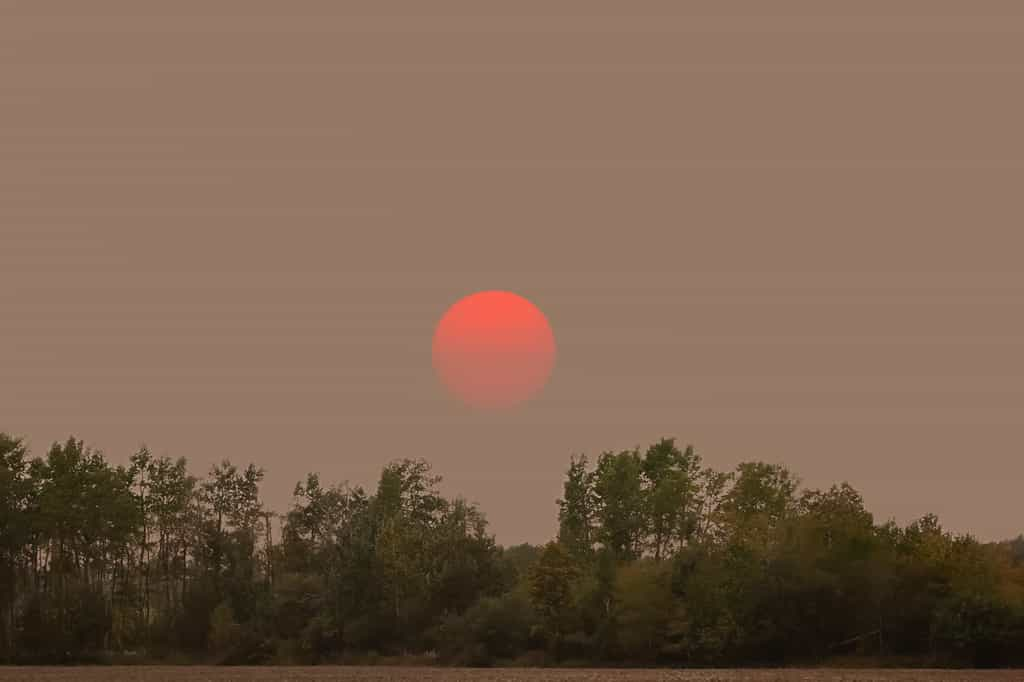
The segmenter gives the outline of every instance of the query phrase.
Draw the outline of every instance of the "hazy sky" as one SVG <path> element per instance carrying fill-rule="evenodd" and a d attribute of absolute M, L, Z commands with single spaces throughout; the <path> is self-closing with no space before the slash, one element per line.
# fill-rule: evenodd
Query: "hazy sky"
<path fill-rule="evenodd" d="M 862 491 L 876 518 L 906 521 L 933 510 L 949 527 L 992 539 L 1024 531 L 1024 267 L 1024 2 L 847 2 L 842 16 L 823 16 L 821 0 L 775 3 L 768 17 L 761 2 L 511 2 L 490 16 L 476 0 L 423 2 L 174 1 L 150 16 L 136 0 L 73 2 L 0 0 L 0 429 L 27 436 L 36 454 L 73 432 L 121 463 L 143 441 L 157 454 L 185 455 L 200 474 L 221 457 L 265 466 L 268 503 L 285 510 L 295 482 L 310 470 L 331 481 L 373 484 L 382 464 L 396 457 L 428 457 L 447 489 L 481 503 L 500 542 L 541 541 L 553 533 L 562 478 L 570 454 L 645 445 L 665 435 L 694 444 L 709 464 L 724 469 L 751 458 L 786 463 L 812 487 L 845 479 Z M 466 293 L 510 288 L 536 302 L 557 335 L 558 363 L 545 393 L 521 410 L 483 415 L 461 407 L 439 387 L 430 364 L 432 327 L 448 306 Z"/>

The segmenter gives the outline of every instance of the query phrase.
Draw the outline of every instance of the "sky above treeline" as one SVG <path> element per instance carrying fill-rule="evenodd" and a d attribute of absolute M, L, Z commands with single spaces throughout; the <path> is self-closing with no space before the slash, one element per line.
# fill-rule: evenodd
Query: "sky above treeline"
<path fill-rule="evenodd" d="M 707 464 L 725 470 L 748 458 L 785 463 L 811 487 L 846 480 L 860 490 L 877 519 L 904 521 L 935 511 L 949 528 L 993 539 L 1021 533 L 1024 423 L 1024 274 L 1021 268 L 1024 100 L 1016 87 L 1024 60 L 1024 8 L 1014 3 L 953 4 L 867 3 L 832 17 L 814 2 L 785 2 L 770 18 L 708 3 L 629 5 L 598 1 L 578 15 L 545 2 L 518 3 L 499 17 L 470 2 L 442 2 L 426 17 L 371 3 L 284 5 L 181 2 L 151 15 L 134 3 L 103 1 L 57 13 L 29 3 L 0 5 L 0 427 L 27 438 L 37 455 L 73 432 L 121 463 L 144 441 L 156 455 L 187 456 L 197 474 L 224 457 L 265 467 L 268 505 L 284 510 L 296 481 L 317 470 L 324 480 L 373 485 L 383 463 L 398 457 L 425 457 L 445 479 L 444 489 L 480 503 L 502 543 L 550 538 L 569 455 L 644 446 L 666 435 L 695 445 Z M 430 361 L 433 326 L 455 300 L 482 289 L 509 289 L 533 301 L 549 319 L 557 344 L 556 366 L 544 391 L 520 408 L 486 413 L 464 407 L 440 387 Z"/>

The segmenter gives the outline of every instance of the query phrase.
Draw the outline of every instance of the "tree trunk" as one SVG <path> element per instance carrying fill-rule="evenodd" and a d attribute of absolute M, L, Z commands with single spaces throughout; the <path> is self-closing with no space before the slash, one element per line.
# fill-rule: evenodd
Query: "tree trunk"
<path fill-rule="evenodd" d="M 271 514 L 268 512 L 265 513 L 266 533 L 266 546 L 267 564 L 266 568 L 267 574 L 267 584 L 268 588 L 272 588 L 273 582 L 273 561 L 272 552 L 273 548 L 272 541 Z"/>

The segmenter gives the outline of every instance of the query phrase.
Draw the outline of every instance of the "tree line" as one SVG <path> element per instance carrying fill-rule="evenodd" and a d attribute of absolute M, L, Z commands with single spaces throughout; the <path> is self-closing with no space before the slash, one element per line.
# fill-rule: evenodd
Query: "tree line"
<path fill-rule="evenodd" d="M 751 460 L 726 473 L 706 466 L 694 449 L 664 438 L 646 448 L 571 457 L 557 507 L 559 535 L 546 545 L 499 546 L 477 506 L 439 493 L 439 479 L 424 460 L 399 459 L 385 466 L 374 489 L 323 482 L 313 473 L 295 486 L 292 507 L 279 516 L 266 508 L 259 494 L 264 471 L 223 461 L 201 477 L 191 474 L 184 458 L 155 457 L 144 447 L 118 466 L 76 438 L 54 444 L 44 456 L 31 457 L 22 439 L 0 433 L 0 661 L 19 663 L 140 661 L 303 664 L 400 660 L 470 665 L 547 664 L 719 666 L 870 662 L 876 664 L 993 666 L 1024 664 L 1024 538 L 992 544 L 946 531 L 932 514 L 904 526 L 874 520 L 857 491 L 845 483 L 823 490 L 805 489 L 786 467 Z"/>

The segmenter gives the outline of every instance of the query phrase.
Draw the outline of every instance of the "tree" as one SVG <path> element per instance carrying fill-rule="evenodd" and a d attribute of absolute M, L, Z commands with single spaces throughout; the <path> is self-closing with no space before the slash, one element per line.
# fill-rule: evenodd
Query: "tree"
<path fill-rule="evenodd" d="M 689 542 L 697 529 L 697 492 L 700 461 L 692 446 L 680 451 L 673 439 L 663 439 L 646 450 L 641 467 L 647 485 L 645 493 L 647 524 L 651 537 L 648 543 L 656 560 L 666 556 L 671 549 L 683 546 Z"/>
<path fill-rule="evenodd" d="M 530 591 L 531 601 L 543 624 L 556 659 L 560 654 L 562 640 L 570 625 L 572 602 L 572 586 L 578 575 L 578 569 L 572 558 L 562 546 L 554 542 L 549 542 L 544 548 L 539 559 L 530 576 Z"/>
<path fill-rule="evenodd" d="M 593 550 L 594 539 L 595 497 L 593 474 L 587 471 L 587 459 L 585 455 L 571 458 L 564 486 L 563 498 L 557 501 L 559 508 L 559 530 L 558 539 L 572 555 L 580 559 L 586 558 Z"/>
<path fill-rule="evenodd" d="M 375 573 L 387 604 L 380 604 L 390 626 L 389 638 L 399 642 L 408 634 L 407 629 L 420 614 L 410 611 L 412 601 L 427 591 L 426 580 L 431 536 L 445 509 L 445 502 L 436 489 L 440 479 L 431 474 L 429 464 L 422 460 L 406 460 L 395 461 L 384 468 L 372 506 L 374 534 L 374 559 Z"/>
<path fill-rule="evenodd" d="M 727 507 L 729 487 L 734 478 L 734 474 L 730 472 L 719 472 L 711 468 L 704 468 L 697 475 L 697 482 L 695 526 L 693 537 L 694 541 L 701 544 L 711 544 L 723 541 L 728 519 Z"/>
<path fill-rule="evenodd" d="M 18 587 L 25 577 L 20 574 L 22 553 L 31 540 L 31 530 L 29 526 L 33 489 L 28 474 L 27 449 L 21 439 L 0 432 L 0 636 L 0 661 L 9 661 L 13 653 Z"/>
<path fill-rule="evenodd" d="M 298 482 L 277 545 L 270 534 L 273 514 L 261 501 L 262 469 L 224 460 L 198 481 L 183 458 L 156 457 L 143 447 L 121 467 L 73 437 L 32 458 L 20 439 L 0 433 L 0 659 L 18 663 L 97 662 L 117 653 L 135 651 L 147 662 L 169 657 L 237 663 L 313 663 L 343 657 L 436 653 L 443 662 L 477 665 L 567 659 L 606 664 L 630 662 L 682 665 L 773 665 L 827 663 L 836 656 L 864 656 L 906 664 L 1001 666 L 1024 664 L 1024 542 L 986 543 L 945 530 L 933 514 L 906 525 L 876 523 L 857 490 L 847 484 L 801 491 L 796 478 L 781 466 L 748 461 L 729 473 L 702 466 L 693 449 L 663 438 L 647 448 L 601 454 L 591 471 L 583 454 L 571 458 L 559 507 L 557 543 L 498 547 L 481 510 L 459 497 L 446 498 L 426 461 L 402 459 L 386 465 L 374 490 L 324 482 L 314 473 Z"/>
<path fill-rule="evenodd" d="M 598 521 L 598 538 L 603 546 L 608 548 L 618 557 L 624 560 L 636 559 L 641 553 L 646 530 L 645 501 L 641 478 L 642 461 L 638 450 L 615 453 L 605 452 L 599 457 L 594 475 L 594 492 L 596 500 L 596 517 Z"/>
<path fill-rule="evenodd" d="M 760 462 L 745 462 L 738 465 L 733 485 L 725 497 L 723 508 L 729 519 L 729 523 L 739 539 L 764 546 L 769 534 L 781 521 L 794 512 L 796 505 L 795 495 L 798 482 L 787 469 L 780 465 Z"/>
<path fill-rule="evenodd" d="M 650 663 L 656 660 L 666 642 L 668 626 L 674 612 L 674 600 L 671 592 L 670 573 L 671 567 L 657 560 L 640 560 L 624 567 L 618 572 L 615 585 L 617 641 L 622 650 L 625 660 Z"/>
<path fill-rule="evenodd" d="M 158 575 L 158 596 L 164 627 L 171 627 L 182 609 L 187 571 L 187 554 L 190 543 L 189 532 L 189 507 L 196 491 L 197 479 L 187 473 L 187 462 L 183 457 L 173 461 L 169 457 L 149 458 L 146 475 L 148 498 L 144 507 L 147 516 L 144 520 L 144 527 L 156 532 L 156 568 Z M 146 603 L 152 600 L 147 592 Z"/>

